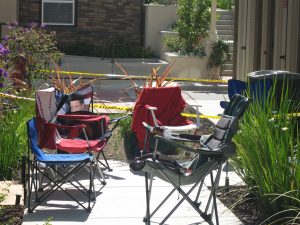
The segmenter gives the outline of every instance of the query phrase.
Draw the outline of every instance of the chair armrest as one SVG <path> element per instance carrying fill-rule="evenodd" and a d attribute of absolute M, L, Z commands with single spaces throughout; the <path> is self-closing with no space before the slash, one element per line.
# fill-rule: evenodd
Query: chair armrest
<path fill-rule="evenodd" d="M 212 157 L 218 157 L 216 158 L 222 157 L 225 155 L 223 151 L 226 150 L 222 148 L 215 150 L 211 150 L 205 147 L 201 148 L 191 148 L 181 143 L 175 142 L 178 141 L 185 141 L 186 139 L 177 138 L 176 141 L 168 139 L 162 136 L 156 135 L 155 138 L 160 141 L 162 141 L 175 147 L 178 147 L 186 151 L 187 151 L 200 154 L 201 155 L 206 155 Z M 225 149 L 225 146 L 224 147 Z"/>

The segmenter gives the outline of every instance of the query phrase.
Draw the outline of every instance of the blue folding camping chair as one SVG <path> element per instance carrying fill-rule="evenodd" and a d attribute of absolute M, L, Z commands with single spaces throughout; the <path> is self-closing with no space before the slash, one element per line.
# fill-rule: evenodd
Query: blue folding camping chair
<path fill-rule="evenodd" d="M 63 192 L 80 206 L 88 212 L 91 212 L 91 207 L 92 193 L 95 193 L 93 180 L 94 178 L 92 167 L 93 161 L 93 155 L 88 153 L 78 154 L 47 154 L 42 151 L 38 145 L 38 134 L 36 126 L 36 119 L 33 118 L 27 121 L 28 145 L 28 153 L 27 157 L 28 167 L 28 173 L 27 177 L 28 183 L 28 193 L 27 200 L 28 212 L 32 213 L 34 209 L 49 198 L 55 191 L 59 190 Z M 89 183 L 87 188 L 75 178 L 78 174 L 85 166 L 89 167 L 88 171 L 89 175 L 88 180 Z M 41 189 L 39 187 L 39 174 L 48 179 L 48 184 Z M 86 197 L 87 203 L 79 200 L 82 195 Z M 32 199 L 32 194 L 35 197 Z M 95 199 L 94 195 L 93 199 Z"/>

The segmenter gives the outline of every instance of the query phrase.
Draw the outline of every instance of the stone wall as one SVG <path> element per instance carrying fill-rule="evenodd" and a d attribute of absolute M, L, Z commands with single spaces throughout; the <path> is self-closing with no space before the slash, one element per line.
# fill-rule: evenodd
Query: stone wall
<path fill-rule="evenodd" d="M 59 45 L 70 45 L 76 42 L 84 42 L 89 45 L 98 46 L 108 45 L 112 43 L 124 43 L 142 46 L 143 30 L 142 22 L 143 23 L 142 1 L 132 0 L 77 0 L 77 4 L 75 18 L 76 24 L 74 27 L 70 26 L 47 26 L 47 29 L 56 31 Z M 41 13 L 40 0 L 23 0 L 19 2 L 19 20 L 20 24 L 27 24 L 32 21 L 40 23 L 40 17 Z"/>

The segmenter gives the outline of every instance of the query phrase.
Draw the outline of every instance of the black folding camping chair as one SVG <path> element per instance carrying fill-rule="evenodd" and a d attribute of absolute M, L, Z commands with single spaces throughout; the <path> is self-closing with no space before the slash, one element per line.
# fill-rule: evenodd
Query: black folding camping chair
<path fill-rule="evenodd" d="M 156 149 L 153 154 L 148 154 L 133 160 L 130 165 L 131 169 L 145 172 L 146 201 L 147 203 L 146 216 L 143 221 L 150 225 L 151 219 L 170 197 L 177 190 L 182 197 L 174 207 L 159 224 L 164 224 L 167 220 L 181 204 L 185 200 L 195 209 L 202 218 L 210 224 L 213 224 L 212 220 L 214 213 L 216 224 L 219 224 L 218 212 L 216 202 L 216 194 L 218 187 L 223 164 L 227 161 L 227 159 L 235 153 L 235 146 L 232 139 L 238 130 L 238 120 L 242 115 L 248 103 L 248 99 L 241 96 L 240 101 L 232 102 L 231 107 L 235 106 L 239 111 L 238 116 L 233 116 L 223 115 L 216 125 L 213 134 L 206 136 L 201 136 L 185 134 L 177 134 L 173 133 L 168 138 L 158 135 L 154 136 L 158 142 L 162 142 L 179 149 L 195 154 L 194 158 L 183 163 L 180 163 L 173 159 L 165 155 L 158 154 Z M 157 177 L 169 183 L 173 186 L 172 190 L 150 214 L 150 196 L 151 198 L 153 176 Z M 205 204 L 199 201 L 201 191 L 203 187 L 205 178 L 210 174 L 211 186 L 210 195 Z M 154 127 L 144 124 L 149 131 L 159 133 L 163 133 L 159 127 Z M 181 142 L 194 142 L 200 145 L 197 147 L 192 147 Z M 189 190 L 186 193 L 181 186 L 191 185 Z M 196 199 L 192 200 L 190 196 L 197 189 Z M 160 131 L 156 132 L 157 128 Z"/>

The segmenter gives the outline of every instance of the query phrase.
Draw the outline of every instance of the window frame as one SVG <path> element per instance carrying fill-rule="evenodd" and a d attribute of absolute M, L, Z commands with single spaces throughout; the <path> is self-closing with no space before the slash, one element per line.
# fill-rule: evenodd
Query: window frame
<path fill-rule="evenodd" d="M 41 20 L 41 24 L 43 24 L 47 26 L 64 26 L 75 27 L 76 25 L 76 18 L 77 0 L 41 0 L 41 4 L 40 7 L 41 11 L 40 12 Z M 44 22 L 44 3 L 68 3 L 73 5 L 72 10 L 73 15 L 72 22 L 73 23 L 60 23 Z"/>

